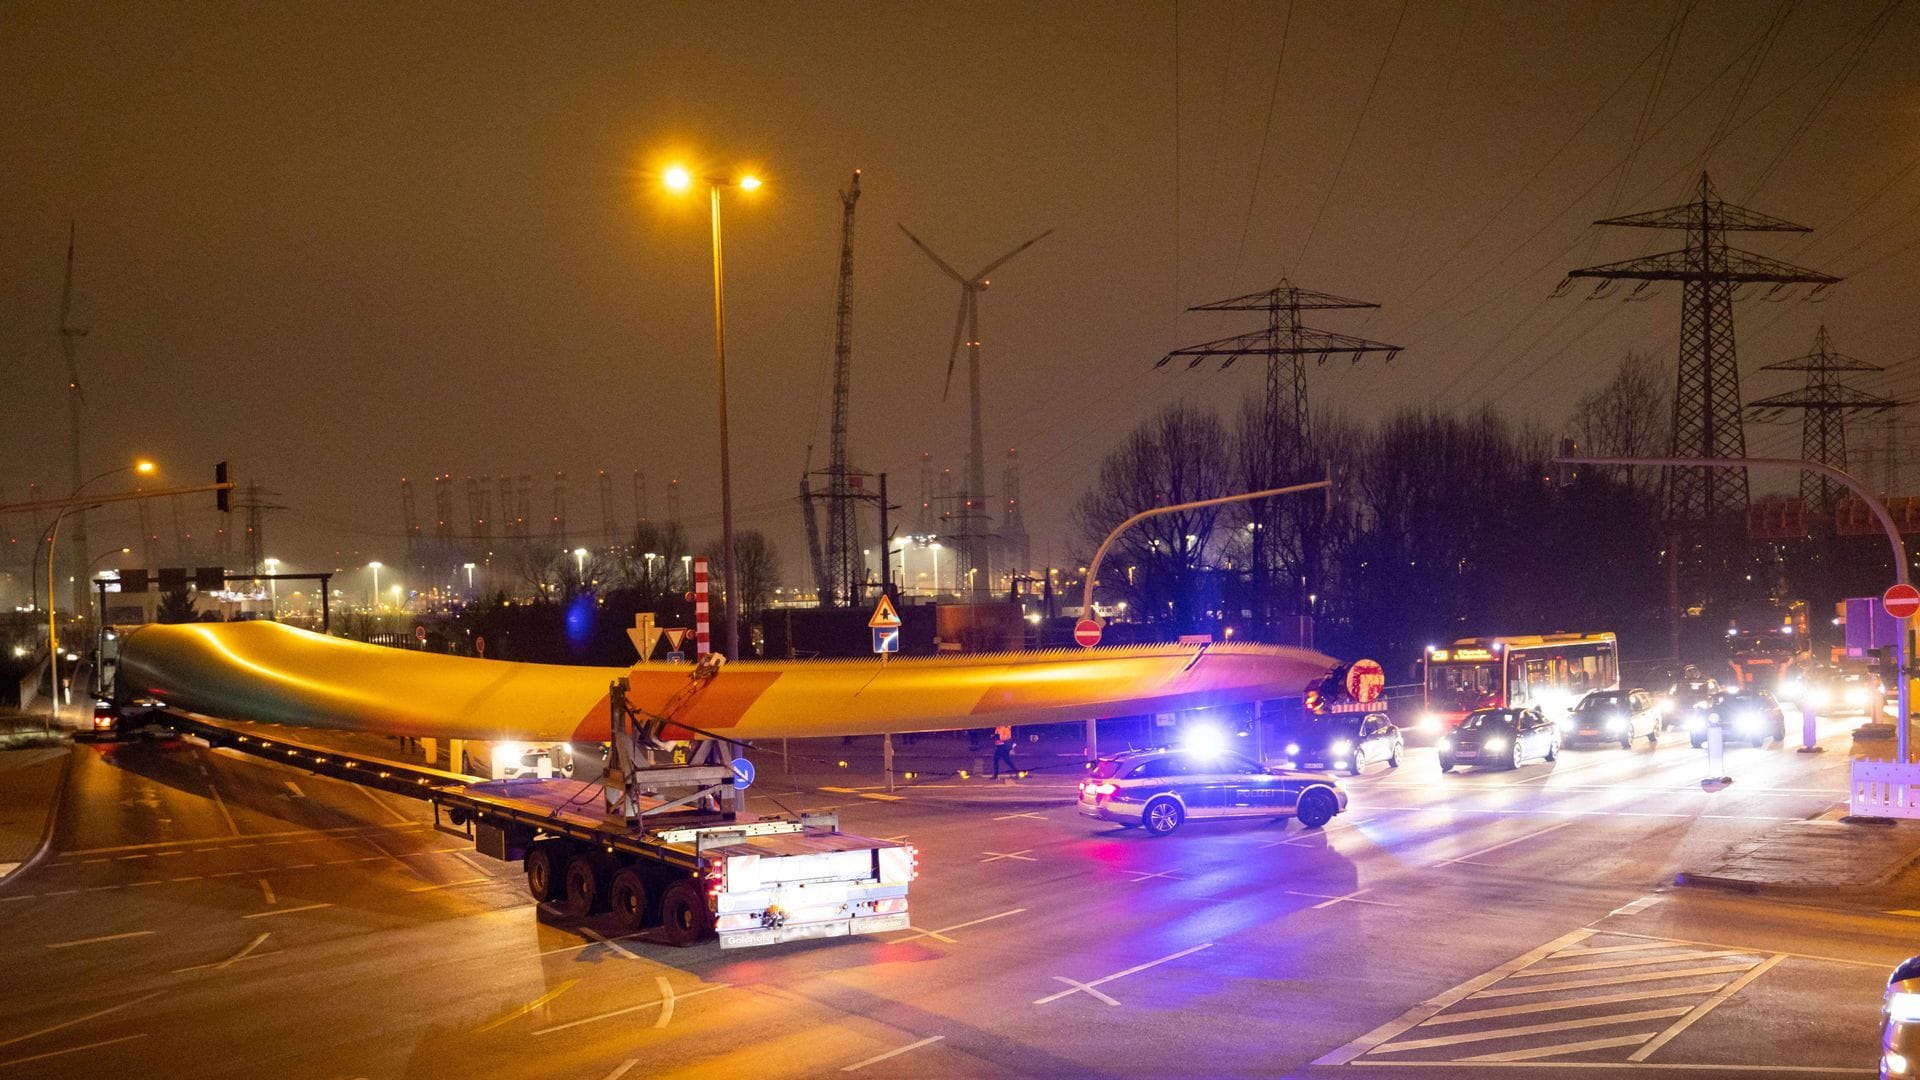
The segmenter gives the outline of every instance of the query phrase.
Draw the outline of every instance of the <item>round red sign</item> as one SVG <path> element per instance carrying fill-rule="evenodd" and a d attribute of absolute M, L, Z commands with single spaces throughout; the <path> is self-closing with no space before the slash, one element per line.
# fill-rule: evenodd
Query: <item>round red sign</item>
<path fill-rule="evenodd" d="M 1074 639 L 1081 647 L 1092 648 L 1100 642 L 1102 635 L 1102 627 L 1099 623 L 1091 619 L 1082 619 L 1077 622 L 1074 629 Z"/>
<path fill-rule="evenodd" d="M 1920 610 L 1920 591 L 1908 584 L 1896 584 L 1885 591 L 1882 598 L 1883 606 L 1887 614 L 1897 619 L 1908 619 Z"/>
<path fill-rule="evenodd" d="M 1385 685 L 1384 669 L 1379 663 L 1368 659 L 1361 659 L 1353 662 L 1346 673 L 1345 687 L 1350 698 L 1356 702 L 1369 703 L 1377 700 L 1383 692 Z"/>

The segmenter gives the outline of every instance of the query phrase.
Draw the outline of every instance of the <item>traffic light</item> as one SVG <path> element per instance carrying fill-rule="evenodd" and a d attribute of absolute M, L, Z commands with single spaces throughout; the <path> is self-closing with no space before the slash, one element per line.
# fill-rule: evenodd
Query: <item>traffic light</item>
<path fill-rule="evenodd" d="M 231 511 L 231 488 L 222 486 L 216 492 L 216 507 L 218 511 L 225 513 Z M 229 466 L 227 461 L 219 461 L 216 466 L 216 472 L 215 483 L 219 485 L 229 485 Z"/>

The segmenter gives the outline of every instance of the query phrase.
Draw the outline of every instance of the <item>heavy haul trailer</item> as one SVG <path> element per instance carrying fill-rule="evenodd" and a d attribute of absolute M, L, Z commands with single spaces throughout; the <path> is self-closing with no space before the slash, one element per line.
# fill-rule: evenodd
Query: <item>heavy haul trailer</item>
<path fill-rule="evenodd" d="M 754 819 L 708 808 L 721 787 L 731 787 L 734 772 L 725 766 L 639 766 L 617 771 L 621 791 L 594 792 L 598 784 L 563 780 L 521 779 L 477 782 L 461 774 L 346 752 L 258 733 L 184 711 L 162 708 L 147 715 L 148 721 L 220 747 L 433 804 L 436 828 L 470 839 L 482 855 L 522 863 L 532 898 L 575 918 L 609 913 L 624 934 L 658 927 L 665 942 L 683 947 L 716 935 L 723 949 L 909 928 L 908 888 L 919 868 L 912 846 L 842 833 L 835 813 Z M 683 788 L 689 793 L 672 799 L 663 796 Z"/>

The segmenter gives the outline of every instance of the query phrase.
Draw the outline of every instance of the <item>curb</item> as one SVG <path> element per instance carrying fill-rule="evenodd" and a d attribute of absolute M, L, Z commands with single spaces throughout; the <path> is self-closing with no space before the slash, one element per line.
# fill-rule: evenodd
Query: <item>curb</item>
<path fill-rule="evenodd" d="M 1763 882 L 1714 874 L 1682 871 L 1673 878 L 1674 885 L 1750 894 L 1764 893 L 1783 896 L 1801 896 L 1847 892 L 1865 892 L 1883 888 L 1900 875 L 1920 863 L 1920 849 L 1916 849 L 1897 859 L 1884 871 L 1867 881 L 1845 882 Z M 1891 819 L 1862 817 L 1841 819 L 1850 825 L 1869 828 L 1890 827 L 1895 824 Z"/>
<path fill-rule="evenodd" d="M 47 813 L 40 842 L 33 854 L 5 874 L 0 876 L 0 890 L 4 890 L 7 885 L 33 868 L 45 857 L 50 849 L 58 819 L 58 815 L 73 767 L 72 755 L 70 750 L 67 759 L 63 764 Z"/>

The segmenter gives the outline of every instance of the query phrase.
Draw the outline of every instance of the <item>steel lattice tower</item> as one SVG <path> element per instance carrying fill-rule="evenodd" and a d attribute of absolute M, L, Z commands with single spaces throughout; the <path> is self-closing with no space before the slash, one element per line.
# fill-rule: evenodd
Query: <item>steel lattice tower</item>
<path fill-rule="evenodd" d="M 1840 382 L 1841 372 L 1880 372 L 1884 368 L 1834 351 L 1824 324 L 1818 329 L 1813 350 L 1806 355 L 1764 366 L 1761 370 L 1804 371 L 1808 375 L 1803 389 L 1756 400 L 1748 405 L 1757 420 L 1774 420 L 1791 408 L 1803 411 L 1802 458 L 1844 470 L 1848 463 L 1846 447 L 1846 420 L 1850 414 L 1885 412 L 1908 403 L 1857 390 Z M 1800 478 L 1801 497 L 1809 513 L 1830 519 L 1839 498 L 1846 492 L 1841 484 L 1824 475 L 1803 471 Z"/>
<path fill-rule="evenodd" d="M 1299 288 L 1283 278 L 1273 289 L 1195 306 L 1189 311 L 1260 311 L 1266 314 L 1266 327 L 1258 330 L 1174 350 L 1159 359 L 1158 368 L 1184 357 L 1189 371 L 1213 357 L 1221 357 L 1223 369 L 1246 357 L 1264 357 L 1267 363 L 1261 437 L 1254 446 L 1249 481 L 1258 488 L 1276 487 L 1306 476 L 1309 466 L 1309 404 L 1306 387 L 1306 360 L 1311 356 L 1320 364 L 1342 354 L 1355 363 L 1368 354 L 1383 353 L 1389 362 L 1401 347 L 1308 327 L 1301 321 L 1302 310 L 1377 309 L 1377 304 Z M 1278 560 L 1272 536 L 1278 526 L 1279 510 L 1270 499 L 1252 505 L 1252 561 L 1256 575 L 1256 616 L 1263 625 L 1271 619 L 1269 581 Z M 1317 582 L 1309 579 L 1300 590 L 1303 597 L 1317 591 Z M 1302 537 L 1305 549 L 1317 548 L 1311 537 Z"/>
<path fill-rule="evenodd" d="M 865 577 L 856 510 L 860 481 L 849 465 L 848 435 L 852 346 L 851 339 L 854 229 L 856 204 L 860 196 L 860 171 L 855 169 L 848 189 L 840 193 L 843 206 L 842 239 L 835 307 L 834 378 L 829 463 L 826 471 L 827 529 L 825 556 L 827 594 L 820 598 L 821 606 L 854 606 L 859 602 Z"/>
<path fill-rule="evenodd" d="M 1813 283 L 1819 291 L 1841 279 L 1731 247 L 1725 239 L 1728 232 L 1808 232 L 1809 228 L 1722 201 L 1703 171 L 1695 197 L 1682 205 L 1601 220 L 1594 224 L 1685 230 L 1687 242 L 1680 250 L 1569 271 L 1567 278 L 1631 279 L 1645 282 L 1678 281 L 1683 283 L 1680 342 L 1670 457 L 1725 458 L 1746 456 L 1733 318 L 1733 298 L 1738 285 L 1756 282 L 1774 284 L 1775 291 L 1795 283 Z M 1747 474 L 1741 469 L 1677 468 L 1667 472 L 1664 504 L 1667 520 L 1676 523 L 1709 522 L 1747 507 L 1749 492 Z"/>

